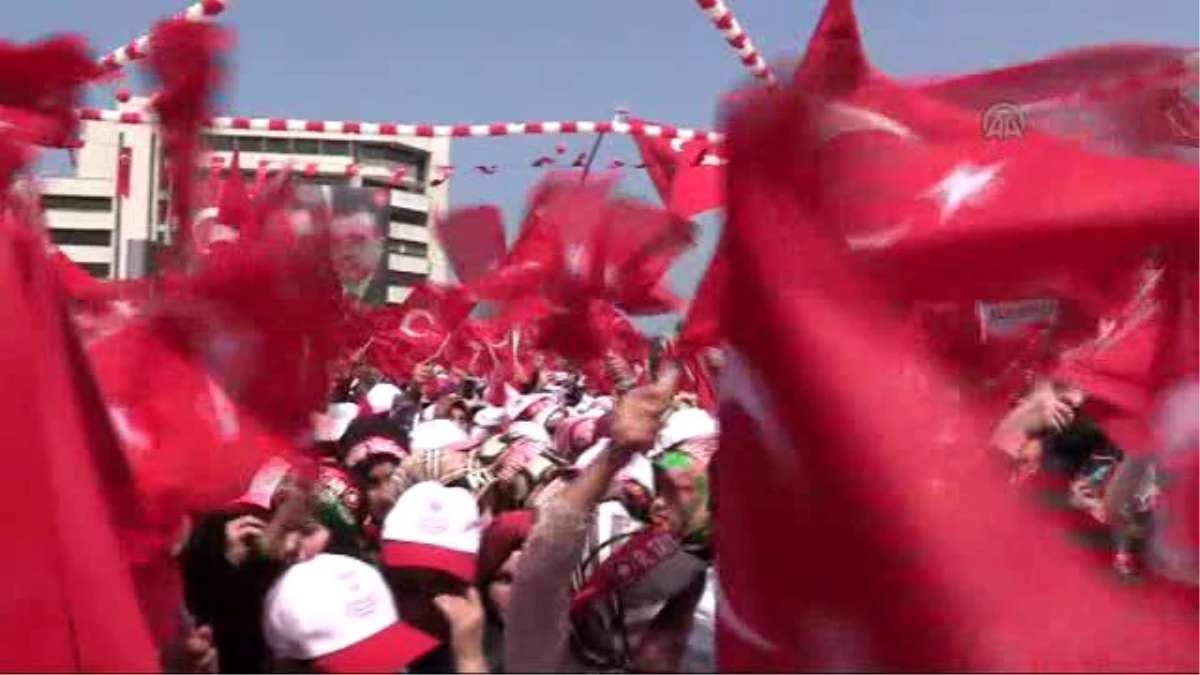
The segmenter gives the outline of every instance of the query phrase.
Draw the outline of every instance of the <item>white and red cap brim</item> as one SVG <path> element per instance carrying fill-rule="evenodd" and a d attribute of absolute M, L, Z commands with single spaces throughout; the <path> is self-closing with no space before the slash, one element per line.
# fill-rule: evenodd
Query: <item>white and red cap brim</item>
<path fill-rule="evenodd" d="M 406 541 L 383 541 L 381 549 L 381 557 L 386 567 L 403 568 L 412 567 L 439 570 L 447 573 L 467 583 L 474 583 L 477 569 L 477 554 L 455 550 L 427 543 Z"/>
<path fill-rule="evenodd" d="M 439 640 L 405 622 L 398 622 L 375 634 L 350 646 L 317 658 L 313 663 L 320 672 L 348 674 L 363 673 L 397 673 L 441 644 Z"/>

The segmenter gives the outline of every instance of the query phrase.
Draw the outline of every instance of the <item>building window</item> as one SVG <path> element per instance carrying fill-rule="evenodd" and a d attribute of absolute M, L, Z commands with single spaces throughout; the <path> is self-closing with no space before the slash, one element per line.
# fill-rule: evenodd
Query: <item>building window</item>
<path fill-rule="evenodd" d="M 96 247 L 100 246 L 107 247 L 111 245 L 111 232 L 107 230 L 51 228 L 49 231 L 51 240 L 55 245 L 89 246 Z"/>
<path fill-rule="evenodd" d="M 389 220 L 392 222 L 412 225 L 420 227 L 426 227 L 428 223 L 428 214 L 424 212 L 393 206 L 391 206 L 389 212 Z"/>
<path fill-rule="evenodd" d="M 264 138 L 255 136 L 239 136 L 235 138 L 235 149 L 242 152 L 262 152 L 264 145 Z"/>
<path fill-rule="evenodd" d="M 399 146 L 360 143 L 358 147 L 358 159 L 390 162 L 396 164 L 401 164 L 413 167 L 418 167 L 424 163 L 426 153 Z"/>
<path fill-rule="evenodd" d="M 427 275 L 415 273 L 393 270 L 388 270 L 387 275 L 387 280 L 389 285 L 396 286 L 412 287 L 424 283 L 427 279 Z"/>
<path fill-rule="evenodd" d="M 330 140 L 322 140 L 320 143 L 320 154 L 326 155 L 345 156 L 349 156 L 353 153 L 350 141 Z"/>
<path fill-rule="evenodd" d="M 390 248 L 392 253 L 414 257 L 425 258 L 428 253 L 428 245 L 424 243 L 399 240 L 390 240 Z"/>
<path fill-rule="evenodd" d="M 357 148 L 356 159 L 360 160 L 375 161 L 387 161 L 386 150 L 384 146 L 360 143 Z"/>
<path fill-rule="evenodd" d="M 294 152 L 298 154 L 304 154 L 315 155 L 320 154 L 320 143 L 318 139 L 309 139 L 297 138 L 293 140 Z"/>
<path fill-rule="evenodd" d="M 235 149 L 235 145 L 234 138 L 230 136 L 218 135 L 211 135 L 207 137 L 208 149 L 215 151 L 231 151 Z"/>
<path fill-rule="evenodd" d="M 290 139 L 286 138 L 268 137 L 264 139 L 264 147 L 266 152 L 287 154 L 291 152 L 291 146 Z"/>
<path fill-rule="evenodd" d="M 257 169 L 242 169 L 240 172 L 243 178 L 243 180 L 253 184 L 257 181 Z M 216 175 L 221 182 L 229 179 L 231 175 L 231 170 L 228 168 L 222 168 L 217 170 Z"/>
<path fill-rule="evenodd" d="M 304 182 L 312 185 L 329 186 L 347 186 L 351 183 L 349 177 L 328 175 L 315 175 L 317 176 L 303 178 Z"/>
<path fill-rule="evenodd" d="M 412 194 L 424 194 L 423 183 L 416 179 L 412 174 L 408 174 L 401 180 L 393 184 L 390 178 L 386 178 L 363 176 L 363 182 L 364 186 L 371 187 L 383 188 L 391 190 L 396 190 Z"/>
<path fill-rule="evenodd" d="M 361 162 L 386 165 L 388 169 L 393 170 L 402 166 L 407 169 L 407 177 L 419 185 L 424 183 L 428 153 L 397 146 L 358 143 L 355 159 Z"/>
<path fill-rule="evenodd" d="M 108 197 L 53 195 L 42 195 L 43 208 L 48 211 L 55 210 L 89 212 L 112 212 L 112 200 Z"/>
<path fill-rule="evenodd" d="M 106 263 L 85 262 L 83 263 L 77 263 L 79 266 L 93 276 L 99 278 L 108 278 L 110 275 L 110 265 Z"/>

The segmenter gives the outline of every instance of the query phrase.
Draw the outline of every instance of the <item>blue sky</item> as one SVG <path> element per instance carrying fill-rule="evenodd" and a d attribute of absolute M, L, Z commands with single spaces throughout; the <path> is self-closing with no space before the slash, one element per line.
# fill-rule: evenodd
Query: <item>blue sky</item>
<path fill-rule="evenodd" d="M 688 126 L 711 127 L 717 96 L 745 78 L 744 68 L 692 0 L 508 0 L 338 0 L 233 0 L 223 20 L 238 30 L 235 69 L 222 106 L 226 112 L 248 115 L 434 123 L 610 118 L 616 107 L 628 107 L 636 116 Z M 1081 44 L 1126 41 L 1197 45 L 1200 4 L 1193 0 L 860 0 L 856 4 L 870 57 L 884 70 L 898 76 L 943 74 L 998 66 Z M 156 17 L 182 10 L 187 0 L 39 0 L 11 7 L 6 16 L 6 37 L 23 40 L 61 31 L 82 32 L 98 51 L 107 51 L 144 31 Z M 527 166 L 534 157 L 552 153 L 558 136 L 461 140 L 451 148 L 455 165 L 498 164 L 501 171 L 489 177 L 462 170 L 450 182 L 452 204 L 494 202 L 505 208 L 511 227 L 520 216 L 527 191 L 539 174 Z M 824 3 L 820 0 L 728 0 L 737 15 L 768 59 L 792 56 L 802 48 Z M 672 272 L 676 288 L 689 294 L 715 239 L 716 220 L 702 219 L 700 246 Z M 612 136 L 604 142 L 598 163 L 636 157 L 632 140 Z M 628 171 L 624 189 L 653 198 L 648 181 L 636 171 Z M 592 137 L 562 137 L 572 153 L 589 149 Z"/>

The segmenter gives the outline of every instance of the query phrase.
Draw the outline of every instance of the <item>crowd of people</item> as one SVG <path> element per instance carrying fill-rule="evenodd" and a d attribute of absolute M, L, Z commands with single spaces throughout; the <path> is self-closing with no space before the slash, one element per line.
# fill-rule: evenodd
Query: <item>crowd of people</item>
<path fill-rule="evenodd" d="M 256 672 L 281 667 L 366 672 L 498 672 L 673 670 L 710 671 L 714 668 L 710 472 L 717 441 L 717 420 L 690 397 L 675 392 L 672 372 L 637 387 L 627 380 L 617 395 L 602 395 L 570 372 L 541 371 L 499 407 L 482 401 L 482 382 L 426 365 L 413 381 L 395 384 L 368 367 L 338 383 L 327 411 L 315 419 L 314 471 L 305 471 L 278 457 L 264 464 L 241 499 L 197 520 L 179 554 L 188 612 L 210 637 L 221 672 Z"/>
<path fill-rule="evenodd" d="M 715 666 L 714 473 L 719 430 L 715 416 L 675 388 L 674 366 L 638 385 L 630 369 L 613 357 L 610 368 L 622 372 L 616 392 L 601 393 L 575 372 L 536 370 L 520 390 L 509 386 L 502 406 L 484 400 L 486 382 L 424 363 L 408 382 L 395 382 L 362 364 L 335 386 L 327 411 L 314 417 L 314 444 L 303 453 L 313 465 L 273 458 L 256 473 L 245 494 L 225 508 L 198 518 L 179 553 L 188 613 L 205 638 L 195 656 L 221 672 L 310 669 L 337 672 L 712 672 Z M 1139 472 L 1130 495 L 1106 505 L 1106 491 L 1124 456 L 1081 409 L 1084 393 L 1060 383 L 1037 381 L 996 427 L 993 451 L 1010 462 L 1015 489 L 1035 489 L 1078 516 L 1063 526 L 1091 532 L 1121 579 L 1138 579 L 1158 489 L 1153 470 Z"/>

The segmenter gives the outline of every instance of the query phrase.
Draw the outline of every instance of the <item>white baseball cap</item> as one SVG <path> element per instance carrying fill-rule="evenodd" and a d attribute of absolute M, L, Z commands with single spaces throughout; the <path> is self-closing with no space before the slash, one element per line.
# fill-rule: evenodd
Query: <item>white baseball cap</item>
<path fill-rule="evenodd" d="M 384 520 L 381 532 L 383 563 L 390 567 L 419 567 L 441 570 L 469 583 L 474 583 L 482 525 L 478 505 L 470 492 L 462 488 L 445 486 L 436 481 L 425 481 L 417 484 L 403 492 Z"/>
<path fill-rule="evenodd" d="M 391 383 L 379 383 L 372 387 L 366 395 L 367 404 L 373 414 L 390 411 L 396 398 L 402 395 L 403 391 Z"/>
<path fill-rule="evenodd" d="M 449 419 L 435 419 L 421 422 L 414 427 L 410 435 L 410 450 L 414 453 L 423 452 L 429 450 L 442 449 L 462 444 L 469 441 L 469 436 L 459 425 Z"/>
<path fill-rule="evenodd" d="M 392 439 L 380 436 L 371 436 L 357 443 L 347 451 L 344 463 L 347 467 L 353 468 L 366 459 L 378 455 L 387 455 L 401 461 L 407 456 L 407 452 L 397 443 Z"/>
<path fill-rule="evenodd" d="M 552 441 L 545 427 L 534 422 L 522 421 L 510 423 L 507 433 L 512 436 L 518 438 L 527 439 L 548 447 Z"/>
<path fill-rule="evenodd" d="M 535 393 L 526 395 L 518 396 L 506 403 L 506 413 L 509 420 L 517 420 L 528 411 L 539 405 L 548 406 L 554 405 L 555 399 L 553 395 L 544 393 Z"/>
<path fill-rule="evenodd" d="M 389 588 L 380 573 L 369 565 L 349 556 L 322 554 L 288 569 L 269 591 L 264 608 L 264 631 L 267 643 L 278 658 L 314 662 L 321 671 L 337 673 L 398 672 L 439 645 L 440 641 L 408 624 L 401 622 Z"/>
<path fill-rule="evenodd" d="M 698 408 L 685 408 L 674 412 L 669 415 L 659 433 L 656 450 L 664 451 L 682 442 L 702 437 L 716 435 L 718 431 L 718 425 L 716 419 L 705 410 Z"/>
<path fill-rule="evenodd" d="M 352 403 L 334 403 L 329 405 L 324 413 L 314 413 L 313 418 L 315 440 L 319 442 L 336 442 L 342 438 L 350 425 L 359 413 L 359 405 Z"/>
<path fill-rule="evenodd" d="M 503 426 L 506 420 L 505 412 L 501 407 L 489 406 L 481 409 L 473 416 L 473 424 L 478 427 L 491 428 L 495 428 Z"/>
<path fill-rule="evenodd" d="M 288 461 L 280 457 L 272 457 L 258 469 L 251 479 L 250 485 L 244 494 L 234 501 L 235 504 L 247 504 L 270 510 L 272 503 L 273 495 L 286 478 L 292 467 Z"/>

